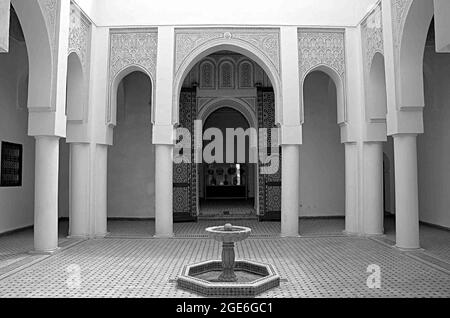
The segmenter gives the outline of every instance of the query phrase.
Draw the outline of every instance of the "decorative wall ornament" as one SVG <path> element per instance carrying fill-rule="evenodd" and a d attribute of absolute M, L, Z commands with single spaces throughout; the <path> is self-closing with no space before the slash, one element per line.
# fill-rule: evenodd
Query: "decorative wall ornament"
<path fill-rule="evenodd" d="M 259 215 L 261 220 L 281 220 L 281 193 L 282 189 L 281 160 L 281 150 L 280 152 L 279 169 L 274 175 L 258 174 L 258 189 Z M 261 128 L 267 128 L 268 130 L 265 135 L 268 143 L 265 146 L 271 145 L 273 138 L 271 128 L 276 128 L 275 115 L 275 96 L 272 88 L 258 88 L 257 95 L 257 105 L 258 127 Z M 267 153 L 269 156 L 273 154 L 273 148 L 268 148 Z M 259 151 L 262 151 L 263 144 L 261 139 L 259 142 Z"/>
<path fill-rule="evenodd" d="M 252 29 L 234 28 L 232 29 L 182 29 L 176 30 L 175 38 L 176 44 L 176 52 L 175 73 L 177 73 L 185 60 L 193 51 L 206 43 L 222 39 L 232 42 L 242 42 L 252 46 L 266 56 L 271 62 L 279 74 L 280 72 L 280 35 L 278 29 Z"/>
<path fill-rule="evenodd" d="M 198 97 L 197 100 L 199 119 L 205 119 L 212 113 L 218 109 L 225 106 L 233 108 L 244 115 L 249 122 L 251 126 L 256 126 L 257 122 L 256 109 L 256 103 L 257 97 L 242 97 L 238 96 L 232 97 L 216 97 Z M 227 104 L 231 102 L 237 102 L 233 104 L 235 105 L 237 104 L 241 107 L 235 107 L 229 104 Z M 206 113 L 208 116 L 205 116 Z"/>
<path fill-rule="evenodd" d="M 219 88 L 232 89 L 236 86 L 234 84 L 235 80 L 234 75 L 235 71 L 235 67 L 232 63 L 228 61 L 225 61 L 220 64 L 219 69 Z"/>
<path fill-rule="evenodd" d="M 56 31 L 57 23 L 57 16 L 58 4 L 57 0 L 38 0 L 42 13 L 44 17 L 45 21 L 49 34 L 50 43 L 53 51 L 54 52 L 56 48 L 56 37 L 57 29 Z"/>
<path fill-rule="evenodd" d="M 345 32 L 342 30 L 300 30 L 298 35 L 300 64 L 300 78 L 302 82 L 308 73 L 314 68 L 322 65 L 327 66 L 334 70 L 341 78 L 345 83 Z"/>
<path fill-rule="evenodd" d="M 405 23 L 407 15 L 412 4 L 414 0 L 391 0 L 393 30 L 394 34 L 393 33 L 394 39 L 394 46 L 398 48 L 400 44 L 402 37 Z"/>
<path fill-rule="evenodd" d="M 245 62 L 240 63 L 238 68 L 239 82 L 239 88 L 252 88 L 254 85 L 253 67 L 252 63 L 248 61 L 243 61 Z"/>
<path fill-rule="evenodd" d="M 230 88 L 219 84 L 222 80 L 220 74 L 220 68 L 225 61 L 232 65 L 233 87 L 241 89 L 253 89 L 257 84 L 264 87 L 272 87 L 271 81 L 261 67 L 255 62 L 239 54 L 230 55 L 216 54 L 212 54 L 195 65 L 186 77 L 182 86 L 186 88 L 191 87 L 198 86 L 202 89 L 210 89 L 219 90 L 222 88 Z M 219 77 L 215 75 L 219 73 Z"/>
<path fill-rule="evenodd" d="M 210 61 L 205 61 L 200 64 L 200 88 L 205 89 L 214 89 L 216 88 L 215 71 L 215 64 Z"/>
<path fill-rule="evenodd" d="M 133 67 L 141 69 L 147 73 L 151 79 L 153 94 L 152 100 L 154 100 L 154 93 L 156 89 L 156 75 L 157 55 L 158 35 L 156 29 L 139 29 L 134 28 L 130 29 L 110 29 L 110 46 L 109 69 L 109 78 L 108 93 L 109 99 L 106 116 L 106 121 L 109 125 L 114 123 L 114 117 L 111 102 L 111 89 L 116 78 L 121 72 Z M 152 106 L 152 121 L 154 115 Z"/>
<path fill-rule="evenodd" d="M 76 6 L 72 4 L 71 7 L 70 23 L 69 42 L 69 50 L 68 48 L 69 55 L 72 53 L 76 53 L 79 57 L 83 68 L 84 74 L 87 74 L 87 69 L 89 57 L 91 27 L 91 23 Z"/>
<path fill-rule="evenodd" d="M 366 73 L 370 72 L 372 62 L 375 55 L 377 53 L 384 55 L 383 30 L 382 23 L 382 13 L 381 2 L 372 12 L 362 23 L 361 28 L 362 26 L 363 51 L 364 59 L 364 65 L 366 69 Z"/>
<path fill-rule="evenodd" d="M 152 85 L 156 77 L 157 49 L 157 45 L 158 41 L 157 36 L 157 30 L 153 29 L 116 29 L 110 31 L 110 67 L 109 71 L 111 83 L 119 73 L 128 67 L 133 66 L 138 66 L 145 70 L 152 77 Z"/>

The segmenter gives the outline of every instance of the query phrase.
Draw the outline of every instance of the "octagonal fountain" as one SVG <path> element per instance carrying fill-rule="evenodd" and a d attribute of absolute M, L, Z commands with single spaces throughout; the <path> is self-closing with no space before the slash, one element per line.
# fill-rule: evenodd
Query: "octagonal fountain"
<path fill-rule="evenodd" d="M 251 229 L 246 227 L 233 226 L 229 223 L 224 226 L 220 226 L 207 228 L 206 231 L 212 239 L 222 243 L 222 260 L 215 260 L 184 266 L 181 274 L 177 280 L 177 287 L 206 296 L 219 297 L 253 297 L 270 289 L 278 287 L 280 283 L 280 278 L 273 266 L 252 261 L 244 260 L 235 261 L 235 243 L 242 241 L 248 238 L 251 233 Z"/>

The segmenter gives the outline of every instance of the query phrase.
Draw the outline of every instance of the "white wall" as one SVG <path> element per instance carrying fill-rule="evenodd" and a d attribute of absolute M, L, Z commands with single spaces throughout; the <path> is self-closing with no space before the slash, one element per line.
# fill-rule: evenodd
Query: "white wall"
<path fill-rule="evenodd" d="M 425 103 L 424 118 L 425 134 L 418 136 L 418 155 L 420 220 L 429 223 L 445 227 L 450 228 L 450 198 L 449 194 L 450 184 L 450 74 L 450 54 L 434 54 L 434 47 L 426 47 L 424 62 L 425 74 Z"/>
<path fill-rule="evenodd" d="M 115 218 L 154 218 L 155 214 L 154 200 L 155 196 L 155 185 L 154 181 L 155 170 L 154 147 L 152 143 L 152 135 L 150 121 L 150 110 L 151 88 L 149 79 L 143 73 L 132 73 L 124 79 L 123 93 L 118 96 L 117 126 L 114 130 L 114 145 L 109 148 L 108 157 L 108 217 Z"/>
<path fill-rule="evenodd" d="M 179 0 L 154 1 L 142 0 L 126 1 L 122 0 L 76 0 L 83 10 L 88 13 L 98 26 L 149 25 L 215 25 L 219 24 L 248 25 L 298 25 L 331 26 L 355 26 L 378 0 L 303 0 L 299 1 L 291 0 L 280 0 L 276 1 L 270 0 L 230 0 L 226 1 L 196 0 L 191 1 Z"/>
<path fill-rule="evenodd" d="M 28 72 L 28 61 L 27 52 L 25 44 L 10 40 L 10 52 L 7 54 L 0 54 L 0 140 L 5 141 L 22 144 L 23 146 L 23 183 L 22 187 L 12 188 L 0 188 L 0 233 L 32 225 L 34 221 L 34 161 L 35 147 L 34 138 L 27 136 L 28 116 L 26 101 L 27 101 L 27 85 L 18 85 L 19 81 L 25 83 Z"/>
<path fill-rule="evenodd" d="M 314 217 L 331 216 L 343 216 L 345 212 L 345 149 L 340 140 L 340 129 L 337 123 L 337 112 L 336 89 L 329 76 L 321 72 L 313 72 L 307 77 L 304 87 L 305 109 L 305 122 L 303 128 L 303 143 L 300 148 L 300 199 L 301 203 L 300 216 Z"/>

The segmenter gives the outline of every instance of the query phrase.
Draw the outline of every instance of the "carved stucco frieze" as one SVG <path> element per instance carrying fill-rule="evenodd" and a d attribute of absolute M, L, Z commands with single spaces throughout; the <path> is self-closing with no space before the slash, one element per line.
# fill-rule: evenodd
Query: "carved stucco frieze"
<path fill-rule="evenodd" d="M 322 30 L 300 30 L 298 35 L 299 49 L 299 56 L 300 60 L 299 64 L 300 72 L 300 79 L 303 81 L 307 74 L 313 69 L 319 66 L 326 66 L 334 70 L 341 78 L 345 83 L 345 35 L 344 31 L 338 30 L 332 30 L 328 31 Z"/>
<path fill-rule="evenodd" d="M 403 32 L 404 26 L 408 12 L 413 0 L 391 0 L 392 20 L 393 26 L 394 46 L 399 47 Z"/>
<path fill-rule="evenodd" d="M 56 38 L 57 16 L 58 4 L 57 0 L 38 0 L 47 28 L 48 29 L 50 42 L 53 53 L 56 49 Z"/>
<path fill-rule="evenodd" d="M 112 30 L 110 38 L 110 69 L 109 71 L 111 83 L 120 72 L 128 67 L 137 66 L 145 70 L 151 77 L 154 82 L 156 78 L 157 48 L 158 38 L 156 29 L 148 30 L 139 30 L 133 29 L 131 30 Z"/>
<path fill-rule="evenodd" d="M 243 42 L 253 47 L 265 55 L 271 62 L 280 75 L 280 37 L 279 30 L 275 29 L 234 29 L 196 29 L 176 30 L 176 52 L 175 73 L 178 73 L 181 66 L 188 56 L 196 49 L 212 41 L 223 39 L 231 42 Z"/>
<path fill-rule="evenodd" d="M 372 11 L 372 12 L 363 22 L 361 26 L 362 30 L 363 49 L 364 59 L 364 64 L 366 71 L 366 73 L 370 72 L 371 67 L 373 59 L 376 53 L 380 53 L 384 55 L 383 31 L 382 24 L 382 15 L 381 4 Z"/>
<path fill-rule="evenodd" d="M 89 20 L 84 16 L 76 6 L 72 5 L 71 8 L 70 22 L 69 43 L 69 54 L 75 52 L 79 57 L 85 74 L 87 71 L 89 56 L 90 39 L 91 29 L 91 24 Z"/>

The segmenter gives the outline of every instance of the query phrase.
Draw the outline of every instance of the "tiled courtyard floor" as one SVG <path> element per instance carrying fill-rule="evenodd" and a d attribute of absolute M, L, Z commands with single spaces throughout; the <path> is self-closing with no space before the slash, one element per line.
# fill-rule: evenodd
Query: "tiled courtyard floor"
<path fill-rule="evenodd" d="M 178 290 L 174 281 L 184 265 L 210 259 L 220 259 L 220 244 L 203 237 L 203 230 L 209 223 L 176 224 L 175 229 L 177 239 L 151 239 L 153 224 L 149 221 L 114 221 L 109 223 L 111 235 L 105 239 L 78 241 L 65 239 L 63 235 L 68 224 L 61 223 L 61 251 L 53 256 L 40 256 L 26 254 L 32 247 L 32 230 L 0 237 L 0 297 L 197 297 L 197 295 Z M 401 252 L 382 242 L 362 237 L 347 237 L 341 234 L 344 220 L 303 220 L 301 228 L 302 238 L 278 238 L 279 223 L 266 223 L 238 224 L 253 226 L 255 235 L 237 246 L 237 257 L 273 264 L 282 278 L 281 286 L 260 296 L 265 297 L 450 297 L 450 270 L 444 266 L 437 266 L 416 256 Z M 432 250 L 424 250 L 435 259 L 441 259 L 441 264 L 449 264 L 450 232 L 422 226 L 422 245 L 432 246 Z M 368 276 L 367 267 L 372 264 L 380 266 L 382 275 L 382 289 L 369 289 L 366 284 Z M 73 277 L 72 264 L 81 270 L 81 285 L 77 288 L 70 288 Z M 387 227 L 386 243 L 392 237 Z M 434 246 L 431 239 L 437 239 Z"/>

